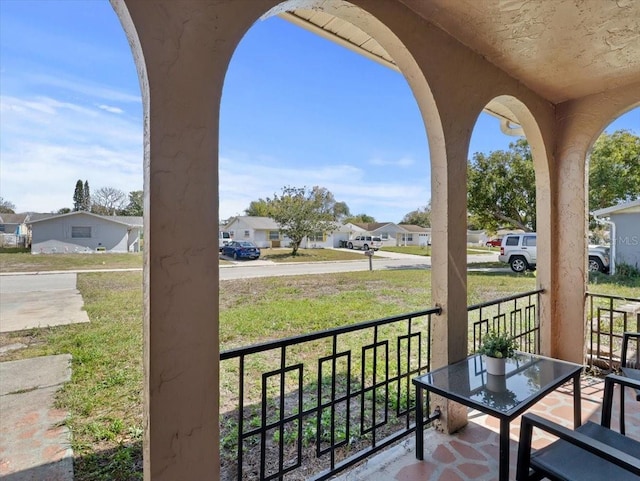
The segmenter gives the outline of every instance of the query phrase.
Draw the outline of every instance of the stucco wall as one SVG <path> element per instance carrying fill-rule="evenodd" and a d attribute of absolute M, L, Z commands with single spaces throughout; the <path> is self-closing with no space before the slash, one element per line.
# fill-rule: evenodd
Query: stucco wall
<path fill-rule="evenodd" d="M 623 263 L 640 268 L 640 213 L 623 213 L 619 214 L 614 214 L 610 217 L 616 226 L 615 235 L 615 262 L 617 266 Z"/>
<path fill-rule="evenodd" d="M 110 252 L 128 252 L 128 245 L 127 226 L 87 215 L 75 215 L 68 217 L 56 218 L 32 224 L 32 253 L 62 253 L 85 252 L 95 252 L 100 245 Z M 72 227 L 91 227 L 91 238 L 72 238 Z"/>

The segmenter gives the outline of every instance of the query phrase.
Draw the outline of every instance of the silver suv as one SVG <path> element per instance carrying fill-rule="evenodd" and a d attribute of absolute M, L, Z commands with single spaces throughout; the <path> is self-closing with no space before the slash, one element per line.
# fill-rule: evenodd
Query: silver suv
<path fill-rule="evenodd" d="M 508 234 L 503 238 L 499 257 L 499 261 L 508 263 L 514 272 L 522 272 L 528 269 L 533 271 L 536 267 L 537 253 L 537 248 L 536 244 L 537 238 L 536 233 L 526 233 L 522 234 Z M 591 272 L 608 272 L 610 263 L 609 254 L 609 248 L 602 246 L 589 246 L 588 253 L 588 270 Z"/>
<path fill-rule="evenodd" d="M 537 256 L 537 249 L 536 244 L 537 238 L 536 233 L 527 233 L 523 234 L 508 234 L 503 238 L 500 250 L 499 261 L 508 263 L 514 272 L 523 272 L 528 269 L 531 270 L 535 269 Z"/>
<path fill-rule="evenodd" d="M 347 246 L 349 249 L 378 250 L 383 244 L 381 238 L 377 236 L 365 235 L 359 235 L 352 239 L 347 242 Z"/>

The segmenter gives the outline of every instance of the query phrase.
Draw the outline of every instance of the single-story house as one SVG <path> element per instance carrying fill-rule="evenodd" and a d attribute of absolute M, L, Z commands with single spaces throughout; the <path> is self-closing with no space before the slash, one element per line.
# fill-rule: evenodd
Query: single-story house
<path fill-rule="evenodd" d="M 384 246 L 397 246 L 397 238 L 398 234 L 406 233 L 403 228 L 392 222 L 375 222 L 373 223 L 356 223 L 355 225 L 359 227 L 364 231 L 374 236 L 379 236 L 381 239 Z"/>
<path fill-rule="evenodd" d="M 28 245 L 29 235 L 29 230 L 26 222 L 29 220 L 29 213 L 22 213 L 18 214 L 12 213 L 0 213 L 0 246 L 5 247 L 11 247 L 24 246 Z"/>
<path fill-rule="evenodd" d="M 290 239 L 280 232 L 280 227 L 273 218 L 254 216 L 238 216 L 230 219 L 227 224 L 219 227 L 221 233 L 228 233 L 232 240 L 248 240 L 253 242 L 260 248 L 276 247 L 290 247 Z M 355 224 L 348 223 L 344 224 L 336 223 L 336 227 L 333 231 L 318 232 L 311 236 L 304 238 L 301 243 L 300 248 L 327 248 L 340 247 L 341 241 L 346 241 L 352 236 L 365 231 Z"/>
<path fill-rule="evenodd" d="M 22 213 L 18 214 L 12 213 L 0 213 L 0 233 L 5 234 L 24 235 L 28 235 L 28 228 L 26 224 L 29 219 L 29 213 Z"/>
<path fill-rule="evenodd" d="M 104 216 L 83 211 L 78 211 L 65 214 L 51 215 L 27 222 L 31 230 L 31 254 L 48 253 L 70 253 L 111 252 L 122 253 L 139 251 L 143 222 L 142 217 L 126 216 Z"/>
<path fill-rule="evenodd" d="M 223 227 L 223 232 L 228 232 L 232 240 L 240 241 L 245 240 L 254 242 L 257 246 L 262 248 L 275 247 L 288 247 L 291 241 L 285 236 L 280 233 L 280 227 L 272 218 L 255 216 L 237 216 L 230 219 L 227 224 Z"/>
<path fill-rule="evenodd" d="M 341 247 L 341 243 L 347 241 L 354 236 L 364 231 L 356 225 L 351 223 L 342 224 L 337 222 L 334 231 L 318 232 L 314 235 L 304 239 L 301 245 L 304 248 L 336 248 Z"/>
<path fill-rule="evenodd" d="M 404 230 L 396 235 L 396 245 L 401 246 L 426 246 L 431 244 L 431 228 L 428 228 L 411 224 L 401 224 L 397 225 Z"/>
<path fill-rule="evenodd" d="M 606 208 L 593 211 L 592 214 L 596 220 L 609 225 L 611 230 L 610 234 L 611 244 L 610 257 L 611 255 L 611 273 L 615 273 L 615 266 L 623 263 L 640 269 L 640 199 L 637 200 Z"/>

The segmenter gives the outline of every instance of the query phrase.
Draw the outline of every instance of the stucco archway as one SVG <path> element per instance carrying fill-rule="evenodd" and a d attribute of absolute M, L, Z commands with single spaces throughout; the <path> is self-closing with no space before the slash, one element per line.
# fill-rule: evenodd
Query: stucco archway
<path fill-rule="evenodd" d="M 265 11 L 266 4 L 255 2 L 249 8 L 232 3 L 211 8 L 200 2 L 190 4 L 169 2 L 139 3 L 114 0 L 113 4 L 128 35 L 138 70 L 143 94 L 145 133 L 145 271 L 144 275 L 145 331 L 145 436 L 144 459 L 146 479 L 192 479 L 215 478 L 219 469 L 218 450 L 218 265 L 215 237 L 217 230 L 218 116 L 226 66 L 245 32 Z M 320 2 L 320 6 L 345 16 L 355 24 L 374 33 L 391 52 L 397 52 L 410 74 L 405 73 L 420 100 L 423 113 L 437 129 L 439 121 L 435 104 L 423 76 L 400 42 L 373 16 L 344 2 Z M 389 13 L 399 25 L 413 18 L 403 7 L 394 6 Z M 432 134 L 439 139 L 433 143 L 440 152 L 441 164 L 446 167 L 443 134 Z M 443 226 L 441 236 L 451 235 L 451 229 Z M 465 285 L 457 282 L 458 293 L 463 296 Z M 445 290 L 449 300 L 456 289 Z M 448 205 L 443 212 L 443 218 L 448 216 Z"/>
<path fill-rule="evenodd" d="M 434 234 L 433 300 L 443 306 L 443 319 L 434 335 L 444 340 L 434 353 L 434 364 L 441 365 L 466 356 L 466 188 L 466 166 L 470 134 L 478 114 L 488 100 L 504 94 L 521 100 L 535 119 L 547 153 L 548 187 L 548 217 L 554 244 L 550 249 L 549 319 L 553 328 L 549 353 L 564 359 L 581 361 L 579 341 L 562 344 L 560 339 L 573 339 L 576 326 L 583 325 L 584 271 L 575 267 L 586 263 L 584 248 L 585 205 L 584 162 L 587 150 L 602 127 L 606 101 L 629 106 L 628 95 L 639 87 L 620 78 L 616 89 L 571 101 L 562 85 L 545 85 L 545 79 L 531 73 L 535 58 L 522 70 L 492 60 L 500 56 L 475 39 L 457 40 L 443 25 L 460 15 L 440 16 L 455 11 L 429 2 L 355 0 L 281 3 L 276 0 L 237 2 L 111 0 L 130 39 L 142 85 L 145 126 L 145 354 L 146 390 L 145 479 L 218 479 L 218 266 L 216 241 L 218 209 L 218 143 L 220 99 L 227 66 L 241 38 L 254 22 L 273 7 L 288 8 L 312 6 L 334 13 L 374 35 L 395 60 L 411 86 L 425 121 L 431 151 Z M 488 28 L 489 47 L 499 46 L 492 29 L 494 14 L 512 15 L 492 8 L 479 15 Z M 539 85 L 535 91 L 526 85 Z"/>

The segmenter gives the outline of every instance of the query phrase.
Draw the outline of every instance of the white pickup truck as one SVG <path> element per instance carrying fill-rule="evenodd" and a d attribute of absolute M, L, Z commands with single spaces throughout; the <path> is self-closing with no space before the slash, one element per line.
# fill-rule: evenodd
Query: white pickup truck
<path fill-rule="evenodd" d="M 218 243 L 219 251 L 222 252 L 223 247 L 227 245 L 233 240 L 231 237 L 230 233 L 225 231 L 219 231 L 219 236 Z"/>
<path fill-rule="evenodd" d="M 350 249 L 374 250 L 378 250 L 383 244 L 381 238 L 377 236 L 365 235 L 359 235 L 347 241 L 347 247 Z"/>

